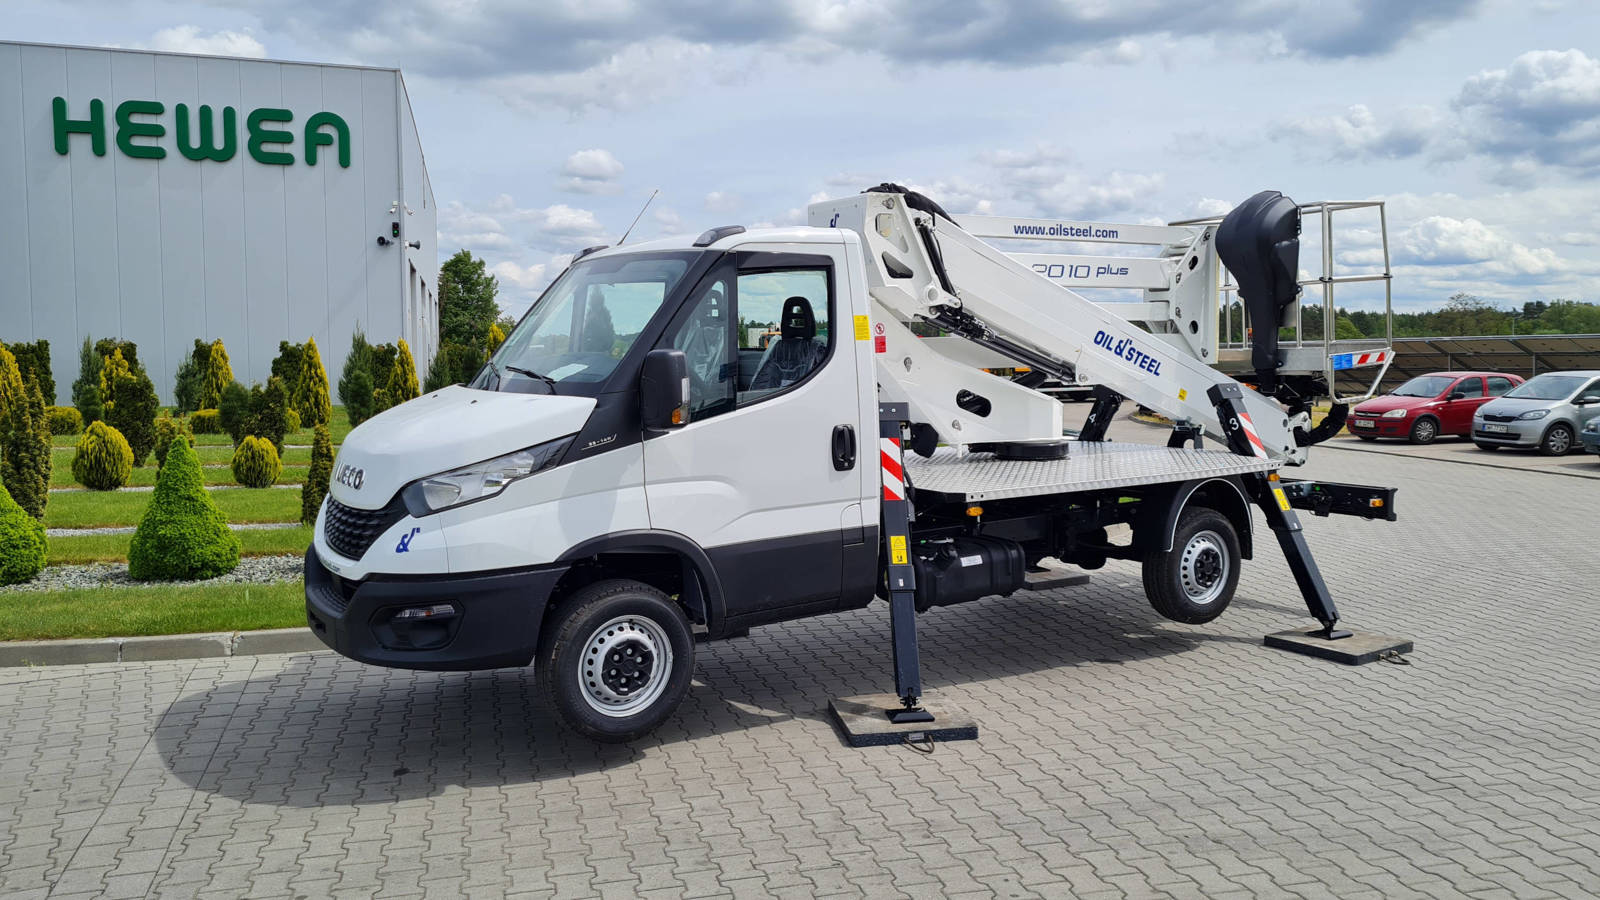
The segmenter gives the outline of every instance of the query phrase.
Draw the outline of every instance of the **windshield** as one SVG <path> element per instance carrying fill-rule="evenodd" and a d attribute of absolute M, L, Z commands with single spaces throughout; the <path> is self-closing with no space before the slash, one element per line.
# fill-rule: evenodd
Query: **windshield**
<path fill-rule="evenodd" d="M 500 377 L 499 385 L 515 385 L 514 390 L 528 388 L 528 382 L 544 382 L 544 389 L 554 393 L 595 395 L 689 267 L 693 254 L 644 254 L 594 259 L 573 264 L 543 295 L 490 360 Z"/>
<path fill-rule="evenodd" d="M 1428 375 L 1410 379 L 1393 392 L 1393 396 L 1408 397 L 1425 397 L 1430 398 L 1438 396 L 1449 385 L 1453 382 L 1454 378 L 1450 376 Z"/>
<path fill-rule="evenodd" d="M 1533 378 L 1504 395 L 1509 398 L 1543 400 L 1565 400 L 1587 380 L 1586 376 L 1551 374 L 1544 374 Z"/>

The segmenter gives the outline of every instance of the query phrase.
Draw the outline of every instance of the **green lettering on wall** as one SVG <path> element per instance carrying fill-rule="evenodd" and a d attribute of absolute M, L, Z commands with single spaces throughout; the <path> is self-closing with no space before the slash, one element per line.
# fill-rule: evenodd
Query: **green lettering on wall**
<path fill-rule="evenodd" d="M 145 159 L 163 159 L 166 155 L 166 149 L 158 145 L 134 143 L 136 137 L 162 138 L 166 132 L 165 127 L 158 123 L 133 121 L 132 117 L 136 115 L 160 116 L 165 110 L 164 104 L 158 101 L 127 100 L 118 105 L 115 113 L 117 146 L 129 157 Z"/>
<path fill-rule="evenodd" d="M 291 152 L 264 149 L 264 145 L 273 144 L 289 145 L 293 142 L 293 133 L 284 130 L 264 128 L 262 123 L 275 122 L 287 123 L 292 121 L 293 115 L 288 109 L 262 108 L 251 112 L 247 119 L 248 140 L 247 147 L 250 156 L 260 163 L 268 165 L 293 165 L 294 158 Z"/>
<path fill-rule="evenodd" d="M 306 153 L 306 163 L 313 166 L 317 163 L 318 147 L 332 145 L 337 140 L 339 166 L 346 168 L 350 166 L 351 155 L 350 144 L 351 139 L 348 125 L 342 118 L 332 112 L 319 112 L 308 119 L 305 131 Z M 323 133 L 320 129 L 325 125 L 330 125 L 334 128 L 335 134 Z"/>
<path fill-rule="evenodd" d="M 69 135 L 77 133 L 90 135 L 92 152 L 98 156 L 104 156 L 106 152 L 106 135 L 104 103 L 98 99 L 91 100 L 89 106 L 90 114 L 88 120 L 73 120 L 67 118 L 68 108 L 66 100 L 60 96 L 53 98 L 52 111 L 55 149 L 58 154 L 67 155 L 69 151 Z"/>
<path fill-rule="evenodd" d="M 229 160 L 235 155 L 237 147 L 237 118 L 235 108 L 223 107 L 220 143 L 214 140 L 212 108 L 208 105 L 201 105 L 198 110 L 199 143 L 191 143 L 189 108 L 186 104 L 180 103 L 175 105 L 177 144 L 181 154 L 188 159 L 198 161 L 207 159 L 222 162 Z"/>

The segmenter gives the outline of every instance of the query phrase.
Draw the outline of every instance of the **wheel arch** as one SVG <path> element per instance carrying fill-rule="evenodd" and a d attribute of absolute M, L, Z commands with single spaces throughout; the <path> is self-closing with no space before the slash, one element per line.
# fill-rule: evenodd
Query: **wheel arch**
<path fill-rule="evenodd" d="M 681 533 L 659 530 L 629 530 L 590 538 L 571 547 L 559 557 L 558 562 L 570 565 L 568 572 L 557 586 L 556 594 L 564 594 L 590 583 L 607 578 L 628 578 L 648 584 L 678 598 L 692 622 L 704 625 L 712 637 L 718 637 L 726 619 L 725 597 L 714 566 L 708 554 L 696 542 Z"/>
<path fill-rule="evenodd" d="M 1252 521 L 1249 501 L 1243 488 L 1233 478 L 1214 478 L 1183 483 L 1175 489 L 1159 526 L 1156 543 L 1157 548 L 1169 552 L 1173 550 L 1176 532 L 1183 512 L 1191 506 L 1204 506 L 1215 510 L 1226 517 L 1233 526 L 1239 542 L 1241 559 L 1251 559 L 1253 554 Z"/>

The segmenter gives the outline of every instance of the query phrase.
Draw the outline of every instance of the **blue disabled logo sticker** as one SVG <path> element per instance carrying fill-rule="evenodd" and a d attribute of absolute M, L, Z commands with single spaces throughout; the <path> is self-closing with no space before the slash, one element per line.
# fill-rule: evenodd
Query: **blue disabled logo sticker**
<path fill-rule="evenodd" d="M 421 531 L 420 527 L 413 527 L 408 534 L 402 536 L 396 546 L 395 553 L 404 553 L 409 552 L 411 542 Z"/>

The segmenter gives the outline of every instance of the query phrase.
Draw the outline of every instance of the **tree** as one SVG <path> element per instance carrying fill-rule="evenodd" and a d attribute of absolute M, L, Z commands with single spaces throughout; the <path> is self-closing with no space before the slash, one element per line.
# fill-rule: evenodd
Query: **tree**
<path fill-rule="evenodd" d="M 1335 340 L 1342 340 L 1359 339 L 1365 336 L 1361 330 L 1350 316 L 1341 310 L 1335 321 Z"/>
<path fill-rule="evenodd" d="M 227 433 L 235 446 L 250 432 L 253 415 L 250 391 L 235 381 L 229 383 L 223 391 L 217 407 L 219 422 L 223 432 Z"/>
<path fill-rule="evenodd" d="M 507 336 L 507 332 L 498 321 L 490 327 L 488 343 L 488 352 L 492 354 L 497 351 L 504 342 Z"/>
<path fill-rule="evenodd" d="M 80 372 L 72 387 L 73 405 L 78 409 L 86 427 L 104 416 L 103 399 L 100 390 L 100 376 L 104 358 L 96 351 L 92 339 L 86 335 L 80 353 Z"/>
<path fill-rule="evenodd" d="M 221 339 L 216 339 L 210 346 L 199 398 L 200 409 L 208 409 L 219 408 L 223 393 L 234 378 L 226 349 Z"/>
<path fill-rule="evenodd" d="M 278 356 L 271 362 L 271 375 L 279 378 L 283 384 L 291 407 L 299 412 L 303 404 L 305 387 L 303 381 L 305 374 L 305 345 L 280 340 Z"/>
<path fill-rule="evenodd" d="M 301 522 L 305 525 L 313 525 L 330 486 L 334 456 L 329 431 L 326 425 L 317 425 L 314 430 L 310 466 L 302 488 L 302 501 Z"/>
<path fill-rule="evenodd" d="M 41 339 L 33 342 L 18 342 L 7 345 L 1 344 L 12 352 L 25 384 L 30 378 L 36 379 L 48 406 L 54 404 L 56 396 L 56 387 L 51 366 L 50 346 L 48 340 Z"/>
<path fill-rule="evenodd" d="M 288 418 L 289 400 L 287 391 L 281 379 L 270 375 L 257 400 L 253 387 L 252 426 L 251 433 L 258 438 L 270 441 L 281 457 L 284 438 L 288 430 Z"/>
<path fill-rule="evenodd" d="M 180 414 L 193 412 L 201 408 L 200 399 L 206 367 L 210 356 L 210 346 L 196 337 L 193 349 L 180 363 L 174 377 L 174 389 L 175 411 Z"/>
<path fill-rule="evenodd" d="M 472 380 L 483 366 L 485 361 L 484 351 L 473 347 L 450 344 L 442 344 L 436 354 L 430 366 L 424 388 L 427 392 L 435 391 L 449 385 L 466 383 Z"/>
<path fill-rule="evenodd" d="M 440 310 L 440 344 L 453 343 L 486 350 L 490 326 L 500 314 L 497 303 L 497 280 L 486 272 L 486 263 L 464 249 L 459 251 L 440 267 L 438 282 Z"/>
<path fill-rule="evenodd" d="M 0 480 L 7 484 L 12 498 L 30 515 L 42 519 L 47 502 L 51 465 L 51 443 L 42 395 L 36 377 L 23 381 L 14 354 L 0 345 Z"/>
<path fill-rule="evenodd" d="M 173 441 L 158 477 L 154 493 L 131 541 L 128 555 L 130 576 L 138 580 L 191 580 L 211 578 L 231 572 L 240 560 L 241 542 L 204 488 L 198 456 L 186 441 Z"/>
<path fill-rule="evenodd" d="M 616 336 L 612 318 L 602 296 L 597 291 L 589 300 L 586 306 L 581 350 L 611 355 L 615 346 Z"/>
<path fill-rule="evenodd" d="M 331 404 L 327 374 L 313 336 L 306 341 L 303 357 L 303 372 L 301 376 L 302 398 L 299 410 L 302 426 L 309 427 L 328 424 L 331 418 Z"/>
<path fill-rule="evenodd" d="M 376 387 L 371 371 L 373 359 L 373 349 L 359 329 L 353 333 L 351 347 L 347 354 L 338 387 L 339 396 L 352 426 L 358 425 L 375 414 L 373 393 Z"/>
<path fill-rule="evenodd" d="M 14 499 L 0 478 L 0 584 L 16 584 L 31 580 L 44 568 L 47 557 L 47 542 L 44 524 L 35 517 L 30 516 Z"/>
<path fill-rule="evenodd" d="M 386 381 L 385 389 L 391 403 L 396 406 L 419 396 L 420 392 L 414 361 L 408 345 L 403 338 L 398 341 L 396 358 Z"/>
<path fill-rule="evenodd" d="M 103 379 L 106 383 L 105 421 L 120 432 L 128 442 L 133 454 L 133 464 L 137 467 L 143 466 L 155 447 L 155 420 L 159 413 L 159 400 L 154 386 L 142 366 L 131 364 L 123 357 L 123 349 L 116 349 L 103 370 Z"/>

